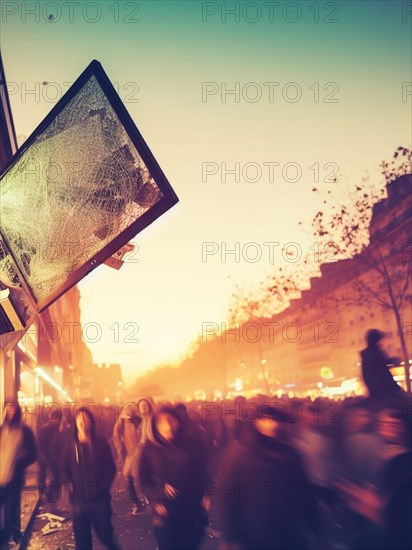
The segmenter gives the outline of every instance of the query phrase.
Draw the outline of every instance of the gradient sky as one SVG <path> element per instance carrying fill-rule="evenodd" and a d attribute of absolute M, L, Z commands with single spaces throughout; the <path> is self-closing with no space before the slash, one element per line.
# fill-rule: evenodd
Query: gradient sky
<path fill-rule="evenodd" d="M 25 13 L 21 2 L 2 2 L 1 44 L 17 135 L 28 136 L 66 90 L 92 59 L 99 59 L 111 80 L 117 84 L 123 101 L 180 199 L 180 203 L 136 238 L 138 263 L 127 262 L 118 273 L 103 265 L 81 282 L 83 323 L 100 323 L 101 338 L 92 344 L 96 333 L 91 329 L 86 340 L 97 362 L 121 362 L 127 382 L 158 363 L 177 360 L 202 329 L 202 322 L 224 322 L 234 283 L 254 285 L 273 269 L 264 242 L 298 242 L 306 253 L 313 242 L 308 232 L 308 224 L 319 206 L 319 196 L 313 193 L 314 173 L 309 167 L 319 162 L 321 178 L 325 177 L 324 163 L 336 163 L 348 182 L 357 183 L 367 170 L 377 181 L 380 161 L 390 158 L 397 145 L 411 146 L 411 95 L 402 101 L 402 82 L 411 82 L 411 15 L 402 12 L 405 2 L 367 1 L 319 2 L 319 23 L 315 22 L 314 2 L 278 2 L 271 21 L 268 4 L 252 1 L 246 13 L 241 2 L 224 3 L 239 10 L 239 22 L 229 13 L 225 23 L 224 4 L 219 2 L 163 1 L 124 2 L 100 1 L 101 19 L 91 23 L 97 12 L 90 1 L 84 16 L 81 7 L 66 2 L 59 13 L 54 2 L 26 2 L 37 14 Z M 262 248 L 262 260 L 254 263 L 228 256 L 224 263 L 219 254 L 202 261 L 203 242 L 226 243 L 228 249 L 254 241 Z M 221 163 L 233 168 L 233 164 L 259 163 L 263 177 L 254 183 L 228 175 L 225 183 L 221 177 Z M 255 90 L 261 90 L 262 98 L 255 103 L 229 94 L 223 102 L 220 90 L 234 88 L 236 81 L 251 99 Z M 300 164 L 303 177 L 295 183 L 282 179 L 282 167 L 291 161 Z M 217 163 L 220 172 L 202 181 L 202 163 Z M 303 95 L 297 103 L 285 100 L 282 91 L 293 99 L 295 88 L 286 83 L 297 82 Z M 220 92 L 201 98 L 205 81 Z M 265 82 L 279 82 L 271 99 Z M 280 162 L 270 182 L 268 163 Z M 336 88 L 335 103 L 325 103 L 323 99 Z M 320 101 L 315 103 L 313 85 L 319 83 Z M 279 247 L 275 256 L 278 266 L 283 262 Z M 305 230 L 298 226 L 299 219 L 307 223 Z M 337 83 L 324 91 L 324 83 Z M 73 5 L 73 21 L 67 4 Z M 139 330 L 127 341 L 136 326 Z M 338 22 L 324 22 L 327 17 Z"/>

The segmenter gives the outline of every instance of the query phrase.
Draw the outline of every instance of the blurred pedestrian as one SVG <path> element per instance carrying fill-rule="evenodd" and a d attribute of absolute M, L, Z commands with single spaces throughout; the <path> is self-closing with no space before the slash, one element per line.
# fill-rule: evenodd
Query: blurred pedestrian
<path fill-rule="evenodd" d="M 30 427 L 22 422 L 22 412 L 19 404 L 15 402 L 5 402 L 3 420 L 0 429 L 0 449 L 1 453 L 0 466 L 0 542 L 3 547 L 8 548 L 8 543 L 11 537 L 17 544 L 21 538 L 21 496 L 24 485 L 25 471 L 27 467 L 36 461 L 37 453 L 34 435 Z"/>
<path fill-rule="evenodd" d="M 307 477 L 312 485 L 313 491 L 319 498 L 319 504 L 326 505 L 334 500 L 331 491 L 332 471 L 334 466 L 333 459 L 331 439 L 325 430 L 325 424 L 322 417 L 318 417 L 321 409 L 321 403 L 314 404 L 305 401 L 296 403 L 297 409 L 302 414 L 296 417 L 296 422 L 291 424 L 293 431 L 290 441 L 301 457 Z"/>
<path fill-rule="evenodd" d="M 376 550 L 410 550 L 412 546 L 412 530 L 411 526 L 412 508 L 412 433 L 410 419 L 396 411 L 385 411 L 384 426 L 380 428 L 381 433 L 385 433 L 387 441 L 395 447 L 386 456 L 386 460 L 383 465 L 380 488 L 370 484 L 362 488 L 344 479 L 339 485 L 343 497 L 350 508 L 367 519 L 370 523 L 370 528 L 367 533 L 359 538 L 353 548 L 355 550 L 371 549 Z"/>
<path fill-rule="evenodd" d="M 130 403 L 125 406 L 114 427 L 113 432 L 113 442 L 122 470 L 123 475 L 126 479 L 126 486 L 130 499 L 133 504 L 132 513 L 134 515 L 142 511 L 144 506 L 143 501 L 144 497 L 143 493 L 139 498 L 140 489 L 138 483 L 138 467 L 142 448 L 148 438 L 151 431 L 151 419 L 153 412 L 153 403 L 150 398 L 144 397 L 136 401 L 136 403 Z"/>
<path fill-rule="evenodd" d="M 116 468 L 108 442 L 96 434 L 96 422 L 91 412 L 86 408 L 79 408 L 75 414 L 73 434 L 69 440 L 63 464 L 63 480 L 70 485 L 70 501 L 72 505 L 74 535 L 76 550 L 92 550 L 92 528 L 102 543 L 110 550 L 119 550 L 120 546 L 115 538 L 111 519 L 112 514 L 110 488 L 116 474 Z"/>
<path fill-rule="evenodd" d="M 57 459 L 57 451 L 55 448 L 55 441 L 59 433 L 60 424 L 62 420 L 63 414 L 60 409 L 45 407 L 44 412 L 48 420 L 40 427 L 37 437 L 38 457 L 38 484 L 40 496 L 46 491 L 46 496 L 53 501 L 54 493 L 59 494 L 61 489 L 59 463 Z M 46 485 L 48 470 L 50 473 L 51 478 L 48 485 Z M 50 412 L 47 412 L 49 408 Z"/>
<path fill-rule="evenodd" d="M 311 543 L 320 534 L 320 526 L 318 514 L 310 484 L 304 470 L 302 460 L 294 449 L 282 441 L 282 423 L 286 420 L 281 410 L 268 405 L 261 405 L 256 419 L 244 425 L 239 441 L 235 441 L 230 444 L 223 458 L 221 482 L 220 482 L 224 539 L 220 549 L 275 550 L 303 550 L 309 548 Z M 321 547 L 319 539 L 317 547 Z"/>
<path fill-rule="evenodd" d="M 208 450 L 210 469 L 213 478 L 218 476 L 220 467 L 221 457 L 229 441 L 229 432 L 226 424 L 222 416 L 220 407 L 218 407 L 208 414 L 204 424 L 206 425 L 210 448 Z"/>
<path fill-rule="evenodd" d="M 184 424 L 181 417 L 173 406 L 162 406 L 154 414 L 152 420 L 152 432 L 142 451 L 139 472 L 140 484 L 153 509 L 153 524 L 159 550 L 195 550 L 200 547 L 207 521 L 205 509 L 204 491 L 209 480 L 206 465 L 206 461 L 202 448 L 185 433 Z"/>
<path fill-rule="evenodd" d="M 202 417 L 197 411 L 192 408 L 188 408 L 185 404 L 181 402 L 175 405 L 175 409 L 182 421 L 183 425 L 183 429 L 187 439 L 191 440 L 193 445 L 198 445 L 202 450 L 207 464 L 210 464 L 210 458 L 214 444 L 206 425 L 206 423 L 202 421 Z"/>

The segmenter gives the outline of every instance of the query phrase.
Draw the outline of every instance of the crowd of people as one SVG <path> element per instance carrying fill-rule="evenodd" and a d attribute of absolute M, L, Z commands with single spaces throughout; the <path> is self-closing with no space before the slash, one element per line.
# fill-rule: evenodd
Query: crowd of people
<path fill-rule="evenodd" d="M 336 401 L 320 398 L 314 400 L 259 395 L 249 401 L 240 395 L 233 400 L 183 403 L 154 402 L 150 397 L 143 397 L 126 404 L 116 419 L 109 407 L 85 406 L 72 411 L 54 408 L 37 432 L 37 446 L 32 432 L 22 421 L 21 410 L 17 403 L 7 403 L 0 433 L 2 454 L 1 467 L 1 541 L 20 537 L 19 502 L 24 480 L 24 470 L 37 459 L 39 491 L 52 501 L 65 487 L 69 492 L 76 550 L 92 549 L 92 529 L 107 549 L 120 549 L 113 527 L 111 488 L 116 475 L 116 463 L 125 481 L 133 516 L 149 509 L 159 550 L 199 550 L 210 520 L 221 533 L 219 544 L 220 550 L 389 550 L 412 549 L 412 402 L 408 394 L 393 386 L 392 391 Z M 371 351 L 363 356 L 364 364 L 378 360 Z"/>

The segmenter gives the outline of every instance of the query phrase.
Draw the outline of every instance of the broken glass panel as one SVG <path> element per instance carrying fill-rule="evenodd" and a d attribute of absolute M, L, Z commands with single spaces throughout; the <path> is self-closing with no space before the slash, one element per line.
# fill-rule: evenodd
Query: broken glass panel
<path fill-rule="evenodd" d="M 62 285 L 72 274 L 159 201 L 163 194 L 131 139 L 95 75 L 89 78 L 43 131 L 38 135 L 5 173 L 0 180 L 0 229 L 36 301 L 40 302 Z"/>

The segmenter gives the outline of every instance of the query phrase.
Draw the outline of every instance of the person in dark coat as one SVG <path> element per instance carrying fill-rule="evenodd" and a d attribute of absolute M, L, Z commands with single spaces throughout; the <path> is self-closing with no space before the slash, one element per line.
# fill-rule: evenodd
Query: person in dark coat
<path fill-rule="evenodd" d="M 359 539 L 353 547 L 354 550 L 410 550 L 412 546 L 412 530 L 411 526 L 412 508 L 412 432 L 411 419 L 400 412 L 396 415 L 391 416 L 394 421 L 398 416 L 398 422 L 391 427 L 393 436 L 397 435 L 398 450 L 385 463 L 379 488 L 372 485 L 361 487 L 343 479 L 339 485 L 342 496 L 350 508 L 367 519 L 370 523 L 370 528 L 364 537 Z"/>
<path fill-rule="evenodd" d="M 217 475 L 219 470 L 220 460 L 223 452 L 228 443 L 229 437 L 227 426 L 222 416 L 220 407 L 217 407 L 208 414 L 203 423 L 205 433 L 207 437 L 208 447 L 207 451 L 210 465 L 210 471 L 214 479 Z"/>
<path fill-rule="evenodd" d="M 59 462 L 56 459 L 54 444 L 59 432 L 60 423 L 63 415 L 61 410 L 55 409 L 47 416 L 48 420 L 40 428 L 37 435 L 38 453 L 38 486 L 40 495 L 43 495 L 46 489 L 47 474 L 49 469 L 51 476 L 51 480 L 47 488 L 47 496 L 53 499 L 53 492 L 59 494 L 61 490 Z"/>
<path fill-rule="evenodd" d="M 3 422 L 0 428 L 0 450 L 1 454 L 0 465 L 0 545 L 7 548 L 11 536 L 17 544 L 21 538 L 21 496 L 24 485 L 25 469 L 37 460 L 37 453 L 34 435 L 31 429 L 23 423 L 21 409 L 18 403 L 12 402 L 6 402 L 4 406 L 4 413 Z"/>
<path fill-rule="evenodd" d="M 96 434 L 95 419 L 88 409 L 82 407 L 75 413 L 73 436 L 69 439 L 62 469 L 63 480 L 71 486 L 70 493 L 73 515 L 73 526 L 76 550 L 92 550 L 92 526 L 99 540 L 110 550 L 116 550 L 120 548 L 115 538 L 111 519 L 112 515 L 110 488 L 116 474 L 116 468 L 108 442 Z"/>
<path fill-rule="evenodd" d="M 139 471 L 139 482 L 153 509 L 153 524 L 159 550 L 196 550 L 200 546 L 207 523 L 207 515 L 204 508 L 204 489 L 209 481 L 204 454 L 201 447 L 185 433 L 183 421 L 176 409 L 170 406 L 162 406 L 153 414 L 151 436 L 142 449 Z"/>
<path fill-rule="evenodd" d="M 381 341 L 385 335 L 383 332 L 377 329 L 371 329 L 366 333 L 367 348 L 361 351 L 362 367 L 362 375 L 369 392 L 370 398 L 377 401 L 382 400 L 400 399 L 404 393 L 400 386 L 396 383 L 389 369 L 388 364 L 398 364 L 399 360 L 395 358 L 389 358 L 381 347 Z"/>
<path fill-rule="evenodd" d="M 235 421 L 234 432 L 233 436 L 235 440 L 239 440 L 241 436 L 242 429 L 245 424 L 244 412 L 247 402 L 246 398 L 242 395 L 238 395 L 240 396 L 236 396 L 234 401 L 236 413 Z"/>
<path fill-rule="evenodd" d="M 380 454 L 382 449 L 382 439 L 373 428 L 375 427 L 375 417 L 367 407 L 368 399 L 359 399 L 347 406 L 344 415 L 344 433 L 336 456 L 339 468 L 343 477 L 358 485 L 363 485 L 366 483 L 376 483 L 379 476 L 379 472 L 381 460 Z"/>
<path fill-rule="evenodd" d="M 281 423 L 285 420 L 281 410 L 268 405 L 261 405 L 257 419 L 244 425 L 240 439 L 230 444 L 223 458 L 222 471 L 220 484 L 222 511 L 223 533 L 224 538 L 220 549 L 275 550 L 303 550 L 309 547 L 309 535 L 313 535 L 312 542 L 320 532 L 319 519 L 314 497 L 309 481 L 306 477 L 301 459 L 296 451 L 290 446 L 282 442 L 280 435 Z"/>
<path fill-rule="evenodd" d="M 184 403 L 177 403 L 174 408 L 182 421 L 183 428 L 186 438 L 191 441 L 191 444 L 195 446 L 200 446 L 205 457 L 206 464 L 209 464 L 209 462 L 211 451 L 211 447 L 213 444 L 208 432 L 205 427 L 201 417 L 194 409 L 188 409 Z"/>

